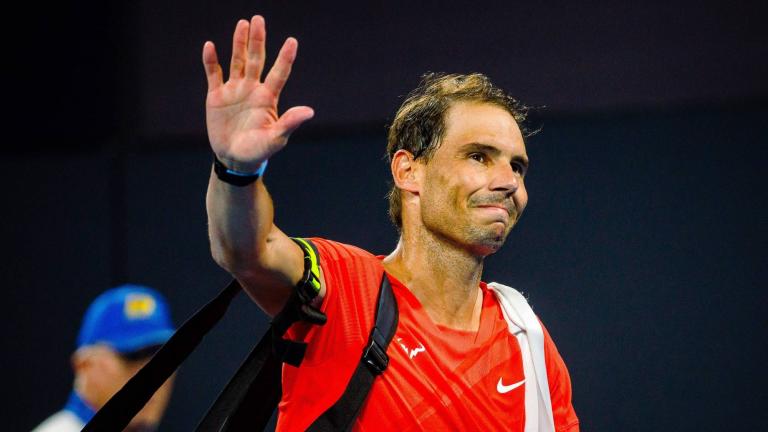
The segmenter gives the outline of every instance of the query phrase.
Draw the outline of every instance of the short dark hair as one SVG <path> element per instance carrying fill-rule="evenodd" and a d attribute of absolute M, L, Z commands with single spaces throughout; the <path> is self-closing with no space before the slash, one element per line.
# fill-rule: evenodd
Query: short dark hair
<path fill-rule="evenodd" d="M 516 121 L 525 137 L 529 134 L 524 124 L 528 111 L 527 107 L 501 89 L 493 85 L 489 78 L 480 73 L 462 74 L 428 73 L 423 75 L 420 83 L 406 98 L 398 110 L 388 132 L 387 155 L 390 162 L 397 151 L 403 149 L 428 162 L 440 144 L 445 132 L 445 114 L 455 102 L 476 102 L 494 104 L 508 111 Z M 389 204 L 389 217 L 399 231 L 402 227 L 402 209 L 400 188 L 393 184 L 388 196 Z"/>

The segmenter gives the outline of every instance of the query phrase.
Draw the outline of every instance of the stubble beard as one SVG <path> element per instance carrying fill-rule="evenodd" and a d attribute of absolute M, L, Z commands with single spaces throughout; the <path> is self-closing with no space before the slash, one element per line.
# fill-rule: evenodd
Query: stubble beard
<path fill-rule="evenodd" d="M 510 225 L 505 226 L 501 232 L 494 225 L 486 226 L 472 225 L 465 228 L 467 243 L 474 246 L 471 247 L 476 250 L 476 254 L 486 256 L 495 253 L 503 246 L 510 231 L 514 223 L 512 218 L 510 218 Z"/>
<path fill-rule="evenodd" d="M 516 223 L 518 215 L 516 206 L 510 198 L 500 193 L 493 193 L 480 196 L 473 196 L 469 199 L 468 208 L 476 208 L 483 205 L 500 205 L 506 208 L 509 214 L 507 224 L 501 224 L 501 222 L 494 222 L 489 225 L 481 224 L 469 224 L 466 228 L 467 238 L 470 244 L 474 244 L 485 255 L 489 255 L 499 250 L 504 244 L 507 237 Z M 500 231 L 498 227 L 498 223 L 503 226 Z"/>
<path fill-rule="evenodd" d="M 449 207 L 442 203 L 437 206 L 426 206 L 421 209 L 431 208 L 432 212 L 422 212 L 422 220 L 426 229 L 433 235 L 458 247 L 466 249 L 473 255 L 479 257 L 485 257 L 498 251 L 504 244 L 508 235 L 516 222 L 519 214 L 513 202 L 507 202 L 504 198 L 494 194 L 490 194 L 480 197 L 472 197 L 464 208 L 460 209 Z M 477 221 L 472 213 L 476 206 L 487 204 L 498 204 L 502 202 L 509 212 L 508 223 L 497 222 L 485 223 Z M 459 214 L 459 219 L 449 216 Z"/>
<path fill-rule="evenodd" d="M 509 224 L 503 224 L 498 222 L 489 224 L 482 224 L 467 218 L 460 224 L 452 224 L 448 220 L 438 225 L 443 229 L 429 229 L 432 233 L 457 246 L 468 250 L 473 256 L 484 257 L 490 255 L 498 251 L 504 244 L 509 233 L 514 225 L 516 213 L 510 215 Z M 498 226 L 503 225 L 503 229 Z"/>

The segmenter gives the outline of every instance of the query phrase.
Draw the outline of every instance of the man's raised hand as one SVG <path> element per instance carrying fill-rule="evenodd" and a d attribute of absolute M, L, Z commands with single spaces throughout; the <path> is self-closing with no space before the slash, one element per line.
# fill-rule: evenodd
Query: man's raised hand
<path fill-rule="evenodd" d="M 231 169 L 243 172 L 253 172 L 259 167 L 260 163 L 284 147 L 291 132 L 315 114 L 308 106 L 296 106 L 278 116 L 277 105 L 280 93 L 289 77 L 292 65 L 296 57 L 298 42 L 293 38 L 288 38 L 283 45 L 274 64 L 262 83 L 261 78 L 265 62 L 265 43 L 266 35 L 264 18 L 255 15 L 250 22 L 241 19 L 237 24 L 233 37 L 232 55 L 228 80 L 224 83 L 222 69 L 219 63 L 214 44 L 208 40 L 203 46 L 203 62 L 208 83 L 208 91 L 206 99 L 206 122 L 210 144 L 217 157 Z"/>

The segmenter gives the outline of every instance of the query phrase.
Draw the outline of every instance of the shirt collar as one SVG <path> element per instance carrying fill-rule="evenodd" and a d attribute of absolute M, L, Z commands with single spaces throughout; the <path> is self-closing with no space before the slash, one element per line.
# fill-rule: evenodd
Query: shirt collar
<path fill-rule="evenodd" d="M 71 412 L 79 418 L 84 424 L 89 422 L 95 414 L 95 410 L 88 406 L 86 402 L 74 391 L 72 391 L 64 409 Z"/>

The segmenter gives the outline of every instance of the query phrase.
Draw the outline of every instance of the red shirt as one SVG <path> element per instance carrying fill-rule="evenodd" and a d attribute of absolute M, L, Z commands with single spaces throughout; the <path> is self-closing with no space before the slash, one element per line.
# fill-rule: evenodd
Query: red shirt
<path fill-rule="evenodd" d="M 399 321 L 396 333 L 387 351 L 390 361 L 388 369 L 377 378 L 354 426 L 357 431 L 462 430 L 488 430 L 523 431 L 525 422 L 524 402 L 525 386 L 521 355 L 517 339 L 510 332 L 494 294 L 481 282 L 483 301 L 478 332 L 457 330 L 435 324 L 409 289 L 387 274 L 398 304 Z M 359 248 L 321 239 L 312 239 L 318 250 L 326 288 L 322 309 L 329 317 L 325 326 L 314 326 L 298 323 L 289 330 L 287 337 L 308 342 L 308 349 L 300 367 L 283 366 L 283 395 L 280 403 L 277 431 L 303 431 L 340 397 L 359 362 L 374 321 L 376 300 L 383 270 L 381 259 Z M 545 356 L 555 424 L 557 432 L 578 432 L 578 421 L 571 403 L 570 379 L 565 365 L 548 333 L 545 329 Z"/>

